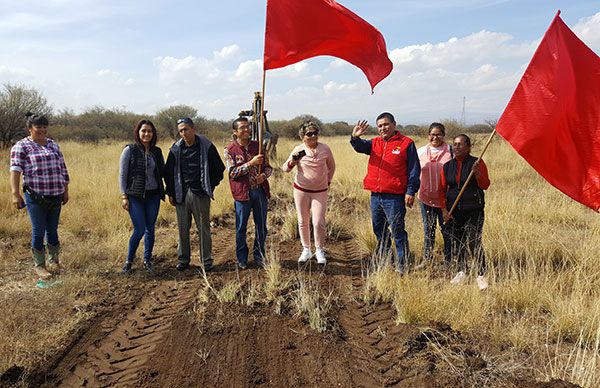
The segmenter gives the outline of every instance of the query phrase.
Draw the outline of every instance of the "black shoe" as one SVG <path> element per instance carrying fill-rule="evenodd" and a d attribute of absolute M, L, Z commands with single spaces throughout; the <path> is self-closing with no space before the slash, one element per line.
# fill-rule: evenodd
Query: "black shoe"
<path fill-rule="evenodd" d="M 144 263 L 144 268 L 145 268 L 147 272 L 153 272 L 153 266 L 151 261 L 147 260 L 145 260 Z"/>
<path fill-rule="evenodd" d="M 237 263 L 239 269 L 243 270 L 247 269 L 247 264 L 245 263 L 239 263 L 238 261 L 238 265 Z"/>
<path fill-rule="evenodd" d="M 132 267 L 132 263 L 130 262 L 126 262 L 122 269 L 121 273 L 128 275 L 132 273 L 133 272 Z"/>
<path fill-rule="evenodd" d="M 190 264 L 181 262 L 176 265 L 176 269 L 179 271 L 184 271 L 188 269 Z"/>
<path fill-rule="evenodd" d="M 205 264 L 204 266 L 204 270 L 205 272 L 209 272 L 213 270 L 214 267 L 212 263 L 208 264 Z"/>

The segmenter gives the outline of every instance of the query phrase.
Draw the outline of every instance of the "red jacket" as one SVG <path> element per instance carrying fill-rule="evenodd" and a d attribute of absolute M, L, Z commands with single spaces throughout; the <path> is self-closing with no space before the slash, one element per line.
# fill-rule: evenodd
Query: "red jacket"
<path fill-rule="evenodd" d="M 350 142 L 357 152 L 365 153 L 370 155 L 368 163 L 367 173 L 364 179 L 364 188 L 372 192 L 403 195 L 407 194 L 413 196 L 418 191 L 420 183 L 420 165 L 414 143 L 411 139 L 397 132 L 387 141 L 379 136 L 374 138 L 370 141 L 354 138 Z"/>

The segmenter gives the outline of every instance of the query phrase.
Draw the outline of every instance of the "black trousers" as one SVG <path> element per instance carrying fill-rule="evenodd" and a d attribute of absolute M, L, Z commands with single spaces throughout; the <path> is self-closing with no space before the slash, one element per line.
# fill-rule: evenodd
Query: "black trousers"
<path fill-rule="evenodd" d="M 469 253 L 473 256 L 477 269 L 478 275 L 483 275 L 486 269 L 485 256 L 482 243 L 482 235 L 484 220 L 484 209 L 475 209 L 473 210 L 455 210 L 449 223 L 448 227 L 453 246 L 452 255 L 456 257 L 457 266 L 459 271 L 466 271 L 467 267 L 467 257 Z"/>

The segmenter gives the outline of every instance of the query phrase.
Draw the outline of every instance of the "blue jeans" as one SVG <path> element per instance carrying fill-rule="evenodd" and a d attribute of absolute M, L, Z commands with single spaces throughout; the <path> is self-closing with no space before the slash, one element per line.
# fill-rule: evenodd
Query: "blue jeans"
<path fill-rule="evenodd" d="M 59 247 L 58 228 L 61 206 L 53 209 L 49 209 L 39 204 L 34 202 L 30 194 L 25 191 L 25 198 L 26 206 L 32 225 L 32 248 L 38 251 L 44 250 L 44 238 L 49 245 Z"/>
<path fill-rule="evenodd" d="M 149 195 L 142 199 L 133 196 L 129 196 L 129 213 L 133 226 L 133 231 L 129 241 L 127 258 L 127 262 L 133 262 L 135 258 L 136 252 L 142 237 L 144 237 L 144 261 L 151 261 L 153 248 L 155 240 L 155 227 L 160 205 L 160 196 L 158 193 Z"/>
<path fill-rule="evenodd" d="M 249 251 L 246 239 L 247 237 L 247 224 L 252 210 L 255 229 L 255 236 L 253 248 L 253 253 L 254 261 L 259 264 L 263 262 L 265 255 L 265 244 L 267 232 L 267 227 L 266 223 L 267 217 L 267 196 L 262 188 L 249 190 L 249 201 L 235 201 L 236 223 L 236 254 L 238 263 L 243 264 L 247 264 Z"/>
<path fill-rule="evenodd" d="M 449 225 L 443 222 L 442 208 L 431 207 L 422 203 L 420 204 L 422 217 L 424 228 L 424 239 L 423 258 L 427 261 L 431 261 L 433 257 L 433 251 L 435 242 L 436 226 L 439 224 L 441 232 L 443 237 L 444 249 L 443 248 L 445 263 L 449 266 L 451 259 L 452 240 L 449 231 Z"/>
<path fill-rule="evenodd" d="M 386 255 L 391 249 L 391 242 L 393 238 L 396 247 L 397 267 L 398 271 L 403 272 L 408 251 L 408 236 L 405 227 L 405 217 L 406 211 L 404 195 L 377 193 L 371 193 L 371 210 L 373 229 L 378 241 L 377 254 Z"/>

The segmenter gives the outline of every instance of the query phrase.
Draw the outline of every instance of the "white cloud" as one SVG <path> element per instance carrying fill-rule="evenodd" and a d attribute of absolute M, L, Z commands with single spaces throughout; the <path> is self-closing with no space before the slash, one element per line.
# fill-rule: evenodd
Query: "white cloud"
<path fill-rule="evenodd" d="M 9 67 L 4 65 L 0 65 L 0 75 L 1 77 L 12 78 L 29 78 L 33 75 L 30 71 L 23 69 L 18 69 Z"/>
<path fill-rule="evenodd" d="M 275 78 L 296 78 L 308 75 L 309 71 L 309 66 L 306 61 L 302 61 L 285 67 L 272 70 L 268 72 L 269 76 Z"/>
<path fill-rule="evenodd" d="M 331 95 L 339 93 L 351 93 L 359 90 L 358 84 L 354 83 L 349 84 L 345 83 L 339 84 L 333 81 L 329 81 L 324 85 L 323 89 L 326 95 Z"/>
<path fill-rule="evenodd" d="M 572 28 L 576 35 L 593 50 L 600 56 L 600 11 L 594 15 L 588 18 L 581 19 L 577 24 L 575 24 Z"/>
<path fill-rule="evenodd" d="M 100 69 L 96 74 L 96 76 L 100 78 L 103 77 L 118 77 L 120 74 L 118 72 L 108 69 Z"/>
<path fill-rule="evenodd" d="M 167 86 L 175 84 L 185 84 L 191 82 L 197 81 L 208 84 L 215 80 L 221 75 L 221 71 L 216 67 L 214 63 L 203 58 L 196 58 L 192 56 L 188 56 L 184 58 L 176 58 L 168 56 L 166 57 L 158 57 L 153 60 L 159 69 L 159 79 L 161 84 Z"/>
<path fill-rule="evenodd" d="M 230 82 L 236 83 L 234 82 L 253 80 L 260 79 L 262 70 L 262 60 L 251 60 L 240 63 L 233 77 L 230 78 Z"/>
<path fill-rule="evenodd" d="M 465 66 L 465 64 L 492 59 L 519 58 L 526 57 L 532 53 L 534 49 L 533 44 L 512 44 L 513 37 L 508 34 L 486 31 L 485 30 L 460 38 L 453 37 L 446 41 L 433 44 L 411 45 L 401 48 L 392 49 L 389 56 L 396 68 L 406 71 L 415 71 L 425 68 Z"/>
<path fill-rule="evenodd" d="M 330 63 L 328 67 L 330 69 L 338 69 L 346 67 L 351 66 L 347 61 L 337 58 L 330 62 Z"/>
<path fill-rule="evenodd" d="M 213 51 L 213 55 L 215 59 L 215 60 L 222 61 L 229 60 L 239 56 L 240 52 L 240 47 L 235 44 L 223 47 L 220 51 Z"/>

